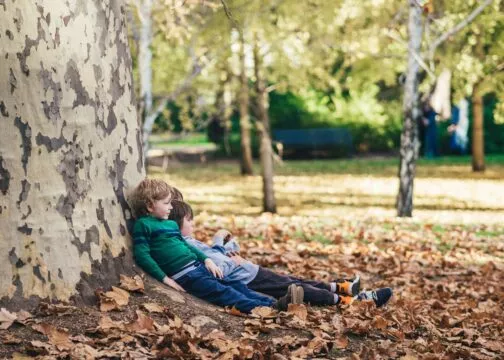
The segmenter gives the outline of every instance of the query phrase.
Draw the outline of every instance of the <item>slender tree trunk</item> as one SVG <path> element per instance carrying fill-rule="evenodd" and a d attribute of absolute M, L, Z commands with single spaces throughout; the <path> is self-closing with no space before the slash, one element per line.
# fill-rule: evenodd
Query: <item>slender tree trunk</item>
<path fill-rule="evenodd" d="M 270 134 L 270 128 L 268 110 L 269 105 L 268 94 L 266 91 L 263 76 L 261 71 L 262 65 L 262 61 L 259 49 L 257 35 L 254 40 L 254 66 L 256 81 L 255 85 L 257 100 L 257 109 L 258 115 L 257 126 L 260 143 L 260 155 L 261 171 L 263 186 L 263 210 L 266 212 L 276 213 L 276 202 L 274 192 L 274 176 L 273 161 L 272 144 Z"/>
<path fill-rule="evenodd" d="M 0 7 L 0 22 L 8 35 L 0 37 L 0 95 L 2 126 L 0 140 L 0 305 L 18 308 L 23 301 L 44 298 L 67 300 L 73 297 L 77 300 L 93 301 L 96 287 L 118 282 L 119 272 L 132 271 L 127 229 L 132 216 L 125 198 L 126 189 L 136 184 L 144 175 L 142 157 L 141 135 L 136 113 L 129 48 L 125 26 L 124 9 L 121 1 L 68 2 L 41 1 L 4 2 Z"/>
<path fill-rule="evenodd" d="M 484 123 L 483 110 L 483 99 L 480 93 L 479 94 L 478 83 L 474 87 L 472 95 L 473 118 L 472 151 L 472 168 L 474 172 L 482 172 L 485 170 L 484 147 L 484 132 L 483 127 Z"/>
<path fill-rule="evenodd" d="M 240 123 L 240 130 L 241 138 L 240 142 L 241 146 L 241 175 L 253 175 L 252 160 L 252 156 L 250 132 L 251 126 L 249 116 L 249 94 L 248 79 L 246 74 L 245 59 L 245 40 L 242 32 L 240 32 L 240 88 L 239 101 Z"/>
<path fill-rule="evenodd" d="M 139 56 L 138 55 L 139 65 L 140 93 L 142 104 L 143 142 L 143 150 L 144 156 L 147 156 L 147 152 L 149 148 L 148 140 L 152 130 L 153 123 L 155 119 L 151 121 L 147 121 L 147 119 L 152 112 L 153 108 L 152 81 L 152 52 L 151 48 L 152 44 L 152 10 L 153 0 L 140 0 L 139 2 L 140 6 L 138 12 L 141 26 L 140 27 Z"/>
<path fill-rule="evenodd" d="M 397 198 L 397 214 L 401 217 L 412 216 L 413 204 L 413 185 L 416 169 L 416 163 L 419 151 L 418 130 L 418 121 L 420 114 L 418 100 L 418 79 L 419 65 L 414 56 L 420 54 L 422 35 L 422 10 L 415 0 L 409 0 L 409 41 L 408 46 L 409 50 L 407 71 L 403 104 L 403 127 L 401 137 L 399 179 L 399 190 Z"/>

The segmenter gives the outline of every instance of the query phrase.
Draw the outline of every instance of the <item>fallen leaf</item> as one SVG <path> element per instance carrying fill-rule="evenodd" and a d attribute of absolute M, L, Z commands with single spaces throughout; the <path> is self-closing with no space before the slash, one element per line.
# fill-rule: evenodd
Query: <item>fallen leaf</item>
<path fill-rule="evenodd" d="M 9 328 L 17 318 L 16 314 L 12 313 L 11 313 L 4 308 L 0 308 L 0 329 L 4 329 L 4 330 Z"/>
<path fill-rule="evenodd" d="M 274 318 L 277 316 L 277 312 L 271 307 L 260 306 L 253 309 L 252 308 L 251 315 L 253 316 L 266 319 L 267 318 Z"/>
<path fill-rule="evenodd" d="M 40 332 L 48 337 L 51 344 L 57 347 L 58 350 L 67 350 L 71 349 L 74 345 L 70 340 L 70 335 L 66 330 L 58 329 L 50 324 L 44 323 L 32 325 L 33 329 Z"/>
<path fill-rule="evenodd" d="M 346 349 L 349 343 L 349 341 L 348 337 L 344 335 L 340 335 L 335 341 L 335 346 L 339 349 Z"/>
<path fill-rule="evenodd" d="M 164 307 L 160 306 L 159 304 L 153 303 L 144 303 L 146 304 L 142 304 L 142 307 L 150 313 L 163 313 L 164 311 Z"/>
<path fill-rule="evenodd" d="M 130 323 L 124 325 L 125 329 L 134 332 L 148 331 L 152 331 L 154 328 L 154 320 L 151 318 L 147 316 L 142 312 L 138 310 L 136 311 L 137 317 L 137 319 Z"/>
<path fill-rule="evenodd" d="M 307 312 L 306 306 L 303 304 L 289 304 L 288 307 L 288 311 L 286 312 L 293 314 L 301 320 L 304 321 L 306 321 L 308 313 Z"/>
<path fill-rule="evenodd" d="M 136 275 L 132 278 L 124 275 L 120 275 L 120 287 L 125 290 L 138 292 L 143 293 L 145 289 L 143 281 L 139 275 Z"/>
<path fill-rule="evenodd" d="M 376 329 L 386 329 L 388 325 L 388 324 L 387 320 L 380 316 L 376 316 L 373 320 L 372 322 L 372 326 Z"/>

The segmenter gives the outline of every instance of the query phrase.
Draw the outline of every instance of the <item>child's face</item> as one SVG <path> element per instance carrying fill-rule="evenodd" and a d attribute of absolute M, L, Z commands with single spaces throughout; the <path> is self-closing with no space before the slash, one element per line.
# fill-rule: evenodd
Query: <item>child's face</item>
<path fill-rule="evenodd" d="M 194 227 L 193 226 L 193 219 L 188 219 L 190 218 L 186 217 L 183 220 L 183 222 L 180 230 L 182 236 L 191 236 L 193 232 Z"/>
<path fill-rule="evenodd" d="M 149 212 L 152 216 L 157 218 L 160 219 L 168 219 L 170 212 L 172 208 L 171 201 L 171 195 L 168 195 L 166 198 L 159 200 L 154 201 L 153 203 L 147 206 L 147 208 Z"/>

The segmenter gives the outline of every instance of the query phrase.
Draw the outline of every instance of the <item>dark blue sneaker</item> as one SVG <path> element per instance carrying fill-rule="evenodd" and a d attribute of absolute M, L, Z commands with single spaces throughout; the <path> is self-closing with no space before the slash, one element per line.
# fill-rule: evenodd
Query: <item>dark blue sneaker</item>
<path fill-rule="evenodd" d="M 356 300 L 373 300 L 378 308 L 384 305 L 389 301 L 392 296 L 393 293 L 391 288 L 379 288 L 381 289 L 370 291 L 364 291 L 355 297 Z"/>

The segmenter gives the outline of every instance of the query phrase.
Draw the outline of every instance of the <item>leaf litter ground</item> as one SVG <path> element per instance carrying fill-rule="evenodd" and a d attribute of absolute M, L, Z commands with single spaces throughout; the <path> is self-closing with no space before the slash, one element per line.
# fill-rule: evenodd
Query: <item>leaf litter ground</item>
<path fill-rule="evenodd" d="M 1 311 L 0 323 L 5 330 L 0 330 L 0 357 L 25 358 L 29 356 L 48 359 L 57 358 L 276 358 L 357 358 L 450 359 L 463 358 L 490 359 L 503 357 L 504 289 L 504 233 L 499 226 L 475 225 L 466 227 L 417 223 L 410 221 L 378 221 L 367 219 L 334 223 L 308 217 L 248 216 L 224 217 L 202 213 L 197 219 L 196 237 L 207 242 L 220 227 L 230 229 L 240 240 L 243 256 L 276 271 L 328 281 L 337 277 L 360 273 L 365 288 L 391 286 L 394 290 L 394 298 L 385 308 L 377 309 L 368 301 L 340 309 L 333 307 L 320 308 L 308 306 L 292 307 L 286 313 L 277 313 L 268 309 L 258 309 L 256 314 L 246 317 L 229 309 L 230 314 L 196 299 L 170 290 L 150 279 L 124 278 L 118 286 L 98 293 L 100 302 L 96 307 L 75 308 L 71 305 L 43 304 L 29 313 Z"/>

